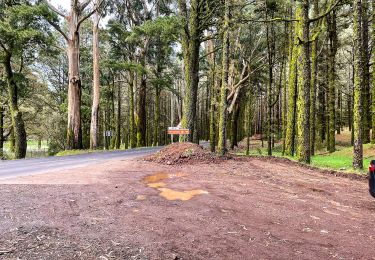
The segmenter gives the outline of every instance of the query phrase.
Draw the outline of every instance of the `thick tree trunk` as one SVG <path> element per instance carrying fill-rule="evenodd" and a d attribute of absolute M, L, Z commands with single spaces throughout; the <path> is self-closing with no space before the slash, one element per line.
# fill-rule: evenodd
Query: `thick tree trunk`
<path fill-rule="evenodd" d="M 354 99 L 353 120 L 354 146 L 353 167 L 357 169 L 363 169 L 363 155 L 362 132 L 362 91 L 363 89 L 361 76 L 363 75 L 362 64 L 362 58 L 361 29 L 362 5 L 361 0 L 354 0 L 354 18 L 353 16 L 354 23 L 353 27 L 354 37 L 354 43 L 355 53 L 354 57 L 355 63 L 354 91 Z"/>
<path fill-rule="evenodd" d="M 69 77 L 68 96 L 68 117 L 67 140 L 67 149 L 82 149 L 82 139 L 81 116 L 81 83 L 79 65 L 80 56 L 79 51 L 79 34 L 75 31 L 76 25 L 69 25 L 74 27 L 69 30 L 74 30 L 71 34 L 71 38 L 68 42 L 68 50 L 69 72 L 68 79 Z"/>
<path fill-rule="evenodd" d="M 5 74 L 7 82 L 8 95 L 9 99 L 8 103 L 10 111 L 11 116 L 14 135 L 15 144 L 14 148 L 15 158 L 20 159 L 25 158 L 26 155 L 27 145 L 26 133 L 23 119 L 22 114 L 19 110 L 18 105 L 18 88 L 14 78 L 11 62 L 11 54 L 5 54 L 3 66 L 4 64 Z"/>
<path fill-rule="evenodd" d="M 142 75 L 138 99 L 138 111 L 137 138 L 137 145 L 138 147 L 142 147 L 146 146 L 147 123 L 146 99 L 147 91 L 147 80 L 146 75 Z"/>
<path fill-rule="evenodd" d="M 196 112 L 198 87 L 199 81 L 199 49 L 201 41 L 200 36 L 201 36 L 200 19 L 200 13 L 202 6 L 200 0 L 191 0 L 190 3 L 191 7 L 189 16 L 187 13 L 186 0 L 179 0 L 179 4 L 180 14 L 185 17 L 186 21 L 185 27 L 182 36 L 182 46 L 184 58 L 185 82 L 186 82 L 183 109 L 184 111 L 182 121 L 183 126 L 191 130 L 187 141 L 194 142 L 199 142 L 193 138 L 197 139 Z"/>
<path fill-rule="evenodd" d="M 310 54 L 309 21 L 308 15 L 309 7 L 309 0 L 304 0 L 297 4 L 296 16 L 299 21 L 297 23 L 296 33 L 299 37 L 299 43 L 297 52 L 298 54 L 298 62 L 301 66 L 298 67 L 298 100 L 297 104 L 298 110 L 298 128 L 298 143 L 297 156 L 299 161 L 306 163 L 310 163 L 310 116 L 309 118 L 310 110 L 310 91 L 311 81 Z"/>
<path fill-rule="evenodd" d="M 93 17 L 93 100 L 91 114 L 90 137 L 90 149 L 97 149 L 98 145 L 98 139 L 99 119 L 99 115 L 100 93 L 100 76 L 99 59 L 100 61 L 99 52 L 99 14 L 97 10 Z"/>

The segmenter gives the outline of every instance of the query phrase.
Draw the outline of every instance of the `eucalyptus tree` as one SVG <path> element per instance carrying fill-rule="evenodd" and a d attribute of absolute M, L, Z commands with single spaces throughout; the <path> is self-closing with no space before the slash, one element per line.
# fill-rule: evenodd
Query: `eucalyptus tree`
<path fill-rule="evenodd" d="M 95 6 L 92 10 L 87 10 L 91 0 L 86 0 L 82 2 L 78 0 L 71 0 L 71 7 L 68 13 L 65 12 L 58 9 L 51 4 L 46 2 L 49 8 L 53 13 L 46 16 L 47 21 L 61 34 L 66 41 L 67 45 L 67 53 L 69 65 L 68 82 L 69 85 L 68 90 L 68 108 L 67 143 L 67 149 L 81 149 L 82 147 L 81 105 L 81 96 L 82 92 L 81 88 L 80 65 L 79 63 L 80 59 L 80 28 L 83 22 L 89 18 L 103 2 L 103 0 L 97 4 Z M 65 32 L 60 24 L 59 17 L 62 17 L 68 26 L 68 32 Z"/>

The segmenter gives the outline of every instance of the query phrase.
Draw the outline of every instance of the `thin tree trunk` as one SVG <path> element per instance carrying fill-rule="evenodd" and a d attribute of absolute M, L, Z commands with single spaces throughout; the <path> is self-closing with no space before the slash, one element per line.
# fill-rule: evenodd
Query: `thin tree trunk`
<path fill-rule="evenodd" d="M 159 144 L 159 136 L 160 118 L 160 93 L 161 91 L 159 86 L 156 87 L 155 106 L 154 114 L 155 120 L 154 135 L 153 146 L 158 146 Z"/>
<path fill-rule="evenodd" d="M 251 122 L 252 116 L 252 104 L 253 100 L 252 99 L 252 95 L 251 90 L 248 95 L 247 108 L 247 132 L 247 138 L 246 151 L 246 155 L 249 155 L 250 153 L 250 146 L 251 130 L 252 120 Z M 249 82 L 250 84 L 250 79 Z"/>
<path fill-rule="evenodd" d="M 99 13 L 100 12 L 96 11 L 93 17 L 93 100 L 91 114 L 90 137 L 90 149 L 97 149 L 98 145 L 98 139 L 99 117 L 100 91 L 100 76 L 99 59 L 100 61 L 99 52 Z M 98 5 L 98 1 L 96 1 L 96 5 Z"/>
<path fill-rule="evenodd" d="M 285 155 L 293 156 L 294 154 L 295 138 L 296 108 L 297 86 L 296 88 L 297 77 L 296 73 L 297 69 L 297 65 L 296 44 L 297 40 L 295 29 L 295 23 L 290 23 L 290 29 L 289 33 L 290 37 L 289 42 L 289 66 L 288 89 L 288 105 L 287 120 L 285 142 Z M 290 10 L 291 15 L 294 13 Z"/>
<path fill-rule="evenodd" d="M 336 81 L 335 68 L 337 48 L 337 43 L 336 20 L 336 15 L 334 10 L 327 18 L 328 23 L 329 39 L 329 43 L 328 54 L 329 52 L 328 61 L 328 112 L 329 110 L 328 134 L 329 136 L 327 144 L 327 150 L 331 153 L 335 151 L 336 116 L 335 106 L 336 100 L 336 86 L 335 88 Z"/>
<path fill-rule="evenodd" d="M 117 112 L 116 129 L 115 145 L 115 149 L 120 149 L 121 143 L 121 108 L 122 104 L 121 99 L 121 85 L 122 84 L 118 83 L 117 96 Z"/>
<path fill-rule="evenodd" d="M 1 99 L 0 102 L 0 161 L 3 158 L 4 154 L 3 150 L 4 146 L 4 107 Z M 1 91 L 0 94 L 2 95 Z"/>
<path fill-rule="evenodd" d="M 224 155 L 226 152 L 226 137 L 227 115 L 227 97 L 229 64 L 229 52 L 230 48 L 229 35 L 229 21 L 230 15 L 229 4 L 229 0 L 225 0 L 224 28 L 223 39 L 222 62 L 222 80 L 220 92 L 219 115 L 219 130 L 218 147 L 218 151 L 219 155 Z"/>
<path fill-rule="evenodd" d="M 312 44 L 311 51 L 311 58 L 312 62 L 311 69 L 311 81 L 310 100 L 311 98 L 310 111 L 310 152 L 312 156 L 315 154 L 315 150 L 316 128 L 316 105 L 317 85 L 318 63 L 317 51 L 318 49 L 318 39 L 316 38 Z M 319 0 L 314 0 L 313 5 L 313 12 L 315 18 L 319 15 Z M 314 33 L 318 32 L 320 25 L 317 21 L 314 27 Z"/>
<path fill-rule="evenodd" d="M 362 83 L 361 76 L 363 76 L 362 63 L 362 57 L 361 30 L 362 6 L 361 0 L 354 0 L 354 18 L 353 16 L 354 23 L 353 27 L 354 37 L 354 43 L 355 53 L 354 57 L 355 61 L 354 93 L 353 125 L 354 139 L 354 146 L 353 167 L 357 169 L 363 169 L 363 155 L 362 132 L 362 90 L 363 88 Z"/>
<path fill-rule="evenodd" d="M 137 144 L 136 134 L 135 119 L 135 114 L 134 95 L 134 87 L 135 83 L 134 76 L 134 72 L 130 71 L 129 74 L 129 103 L 130 109 L 129 107 L 130 113 L 130 146 L 131 148 L 135 148 Z"/>
<path fill-rule="evenodd" d="M 369 5 L 368 0 L 362 0 L 362 20 L 361 24 L 362 34 L 362 74 L 363 72 L 362 79 L 362 88 L 363 86 L 362 95 L 362 105 L 363 113 L 362 111 L 363 119 L 363 143 L 365 144 L 370 142 L 371 117 L 371 106 L 370 101 L 371 103 L 370 94 L 370 68 L 369 61 L 370 63 L 369 42 Z"/>

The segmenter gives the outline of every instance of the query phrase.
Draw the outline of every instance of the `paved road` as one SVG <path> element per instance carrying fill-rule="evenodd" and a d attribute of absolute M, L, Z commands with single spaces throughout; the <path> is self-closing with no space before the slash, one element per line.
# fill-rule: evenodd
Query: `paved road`
<path fill-rule="evenodd" d="M 33 175 L 43 173 L 54 170 L 58 170 L 69 169 L 115 159 L 129 159 L 137 157 L 144 156 L 154 153 L 160 149 L 160 147 L 154 147 L 152 148 L 142 148 L 117 151 L 113 151 L 93 153 L 60 157 L 51 157 L 34 159 L 30 159 L 6 161 L 0 161 L 0 180 L 21 176 Z"/>

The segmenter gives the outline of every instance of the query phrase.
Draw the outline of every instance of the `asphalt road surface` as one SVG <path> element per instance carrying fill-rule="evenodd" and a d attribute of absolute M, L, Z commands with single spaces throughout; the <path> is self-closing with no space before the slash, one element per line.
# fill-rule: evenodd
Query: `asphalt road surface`
<path fill-rule="evenodd" d="M 22 176 L 34 175 L 51 171 L 69 169 L 99 163 L 105 161 L 116 159 L 131 159 L 152 154 L 158 151 L 161 147 L 155 147 L 151 148 L 143 148 L 115 151 L 102 152 L 68 156 L 58 157 L 49 157 L 45 158 L 29 159 L 5 161 L 0 161 L 0 180 L 5 179 Z"/>

